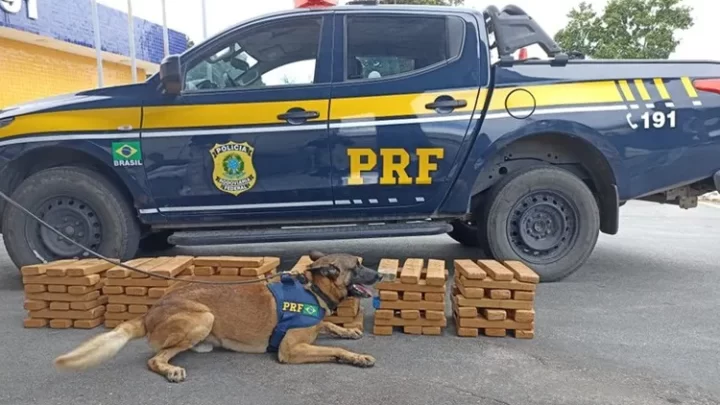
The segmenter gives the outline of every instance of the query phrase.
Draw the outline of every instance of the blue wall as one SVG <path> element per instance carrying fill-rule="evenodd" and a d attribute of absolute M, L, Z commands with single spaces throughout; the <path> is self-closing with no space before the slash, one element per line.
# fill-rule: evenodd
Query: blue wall
<path fill-rule="evenodd" d="M 94 48 L 94 38 L 91 0 L 38 0 L 38 20 L 28 19 L 27 0 L 23 0 L 22 8 L 18 14 L 9 14 L 0 8 L 0 26 L 16 29 L 88 47 Z M 100 27 L 102 50 L 129 57 L 129 37 L 126 13 L 103 5 L 98 4 L 98 12 Z M 134 16 L 135 53 L 137 58 L 159 64 L 164 55 L 162 26 Z M 177 31 L 168 30 L 170 54 L 183 52 L 187 47 L 185 35 Z"/>

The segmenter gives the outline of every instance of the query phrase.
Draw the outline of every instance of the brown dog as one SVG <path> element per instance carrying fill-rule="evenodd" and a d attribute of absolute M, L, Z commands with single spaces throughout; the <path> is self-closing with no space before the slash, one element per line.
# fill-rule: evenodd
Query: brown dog
<path fill-rule="evenodd" d="M 338 362 L 363 367 L 373 366 L 376 360 L 368 355 L 357 354 L 341 348 L 312 345 L 320 333 L 328 333 L 340 338 L 357 339 L 363 335 L 360 330 L 348 329 L 323 321 L 323 316 L 347 296 L 366 298 L 372 294 L 364 285 L 371 285 L 381 280 L 379 273 L 362 265 L 358 257 L 346 254 L 325 254 L 311 251 L 310 256 L 313 262 L 304 274 L 285 275 L 282 282 L 274 280 L 267 285 L 263 283 L 227 285 L 186 284 L 169 292 L 148 310 L 144 316 L 122 323 L 113 330 L 94 337 L 70 352 L 55 359 L 55 366 L 61 369 L 86 369 L 111 358 L 130 340 L 147 336 L 150 346 L 157 352 L 148 362 L 149 368 L 172 382 L 182 382 L 186 376 L 186 369 L 170 364 L 169 360 L 179 353 L 191 349 L 202 353 L 220 347 L 239 352 L 254 353 L 277 351 L 279 362 L 292 364 L 326 362 Z"/>

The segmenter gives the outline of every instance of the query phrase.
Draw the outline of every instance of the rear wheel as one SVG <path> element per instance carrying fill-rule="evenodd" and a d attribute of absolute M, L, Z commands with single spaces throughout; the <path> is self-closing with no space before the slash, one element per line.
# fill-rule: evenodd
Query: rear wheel
<path fill-rule="evenodd" d="M 551 166 L 528 168 L 509 175 L 491 189 L 484 216 L 487 220 L 486 235 L 490 252 L 497 260 L 517 259 L 523 261 L 540 275 L 541 281 L 556 281 L 561 280 L 581 267 L 593 251 L 599 235 L 599 211 L 594 195 L 584 182 L 566 170 Z"/>
<path fill-rule="evenodd" d="M 57 167 L 38 172 L 25 179 L 12 193 L 11 198 L 44 221 L 76 242 L 92 250 L 109 257 L 124 260 L 131 258 L 137 253 L 140 234 L 139 224 L 131 208 L 119 190 L 102 176 L 88 169 L 76 167 Z M 91 256 L 78 247 L 43 226 L 13 206 L 8 205 L 2 219 L 3 239 L 10 258 L 18 267 L 66 258 L 83 258 Z"/>

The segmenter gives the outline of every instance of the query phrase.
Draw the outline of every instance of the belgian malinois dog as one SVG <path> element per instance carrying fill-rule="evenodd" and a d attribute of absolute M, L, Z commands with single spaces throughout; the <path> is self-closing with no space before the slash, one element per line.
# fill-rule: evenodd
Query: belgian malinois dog
<path fill-rule="evenodd" d="M 155 354 L 147 363 L 151 370 L 166 377 L 170 382 L 180 382 L 186 378 L 186 369 L 168 363 L 172 358 L 183 351 L 207 352 L 218 346 L 232 351 L 250 353 L 276 352 L 281 363 L 292 364 L 330 362 L 338 362 L 361 367 L 372 367 L 376 361 L 372 356 L 354 353 L 341 348 L 313 345 L 319 334 L 329 334 L 339 338 L 358 339 L 364 334 L 358 329 L 348 329 L 323 321 L 324 314 L 335 309 L 338 303 L 349 296 L 367 298 L 371 296 L 368 286 L 380 281 L 381 277 L 377 271 L 364 266 L 358 257 L 347 254 L 329 254 L 313 251 L 309 254 L 313 262 L 304 272 L 291 275 L 287 272 L 281 281 L 272 280 L 267 283 L 217 285 L 194 283 L 185 283 L 169 292 L 151 307 L 145 315 L 122 323 L 111 331 L 95 336 L 68 353 L 55 359 L 54 364 L 59 369 L 80 370 L 95 366 L 115 356 L 130 340 L 146 337 Z"/>

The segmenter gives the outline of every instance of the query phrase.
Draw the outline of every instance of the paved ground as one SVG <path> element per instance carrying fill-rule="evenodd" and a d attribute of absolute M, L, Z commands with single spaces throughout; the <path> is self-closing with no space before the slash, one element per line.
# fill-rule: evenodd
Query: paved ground
<path fill-rule="evenodd" d="M 359 341 L 322 341 L 375 355 L 379 362 L 370 370 L 341 365 L 282 366 L 269 355 L 247 355 L 224 352 L 181 354 L 175 362 L 188 370 L 188 381 L 176 386 L 145 370 L 145 362 L 150 353 L 144 341 L 131 342 L 115 359 L 97 369 L 80 374 L 56 373 L 50 360 L 101 330 L 85 331 L 23 330 L 22 292 L 20 282 L 6 256 L 0 257 L 0 335 L 3 340 L 0 361 L 0 404 L 127 404 L 131 403 L 226 404 L 330 404 L 334 403 L 439 404 L 574 404 L 719 404 L 720 396 L 720 318 L 716 309 L 720 306 L 720 236 L 720 206 L 702 206 L 694 210 L 636 202 L 623 208 L 620 236 L 603 237 L 587 265 L 562 283 L 544 284 L 538 289 L 536 338 L 532 341 L 488 338 L 468 339 L 455 337 L 452 325 L 442 337 L 415 337 L 398 334 L 391 337 L 366 336 Z M 383 257 L 430 257 L 450 259 L 473 255 L 444 235 L 439 237 L 317 243 L 316 247 L 330 251 L 347 250 L 362 254 L 371 265 Z M 276 244 L 245 249 L 229 247 L 211 249 L 177 250 L 199 254 L 230 253 L 280 255 L 285 269 L 308 248 L 302 244 Z M 366 315 L 366 328 L 370 328 L 372 318 Z"/>

